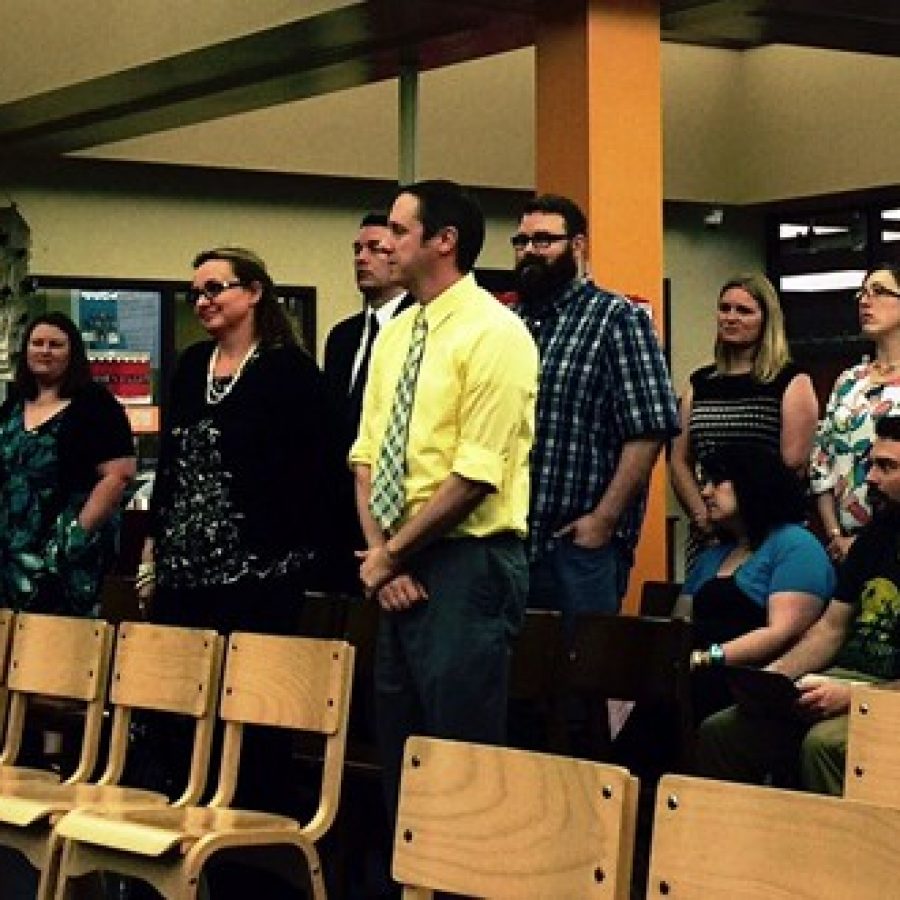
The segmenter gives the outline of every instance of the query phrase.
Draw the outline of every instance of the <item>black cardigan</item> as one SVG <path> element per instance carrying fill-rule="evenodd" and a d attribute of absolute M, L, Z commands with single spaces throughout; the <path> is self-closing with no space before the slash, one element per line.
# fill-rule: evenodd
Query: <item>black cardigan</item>
<path fill-rule="evenodd" d="M 217 405 L 206 404 L 205 394 L 207 370 L 214 344 L 207 340 L 189 347 L 179 360 L 173 380 L 151 506 L 151 533 L 157 535 L 173 488 L 172 469 L 176 447 L 173 431 L 208 418 L 221 433 L 222 468 L 233 476 L 229 481 L 230 500 L 241 517 L 241 535 L 244 546 L 264 559 L 276 559 L 297 548 L 321 551 L 330 545 L 332 528 L 325 501 L 333 468 L 331 434 L 322 376 L 311 356 L 297 347 L 260 349 L 257 357 L 249 362 L 230 394 Z"/>

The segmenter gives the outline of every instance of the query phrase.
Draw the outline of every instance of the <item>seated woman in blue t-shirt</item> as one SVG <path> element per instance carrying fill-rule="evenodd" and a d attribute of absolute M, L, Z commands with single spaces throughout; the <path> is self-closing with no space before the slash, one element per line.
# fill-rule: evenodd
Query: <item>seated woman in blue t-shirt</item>
<path fill-rule="evenodd" d="M 803 526 L 806 504 L 802 482 L 770 451 L 748 445 L 728 445 L 702 460 L 702 495 L 720 542 L 700 553 L 684 584 L 684 594 L 676 607 L 676 615 L 690 615 L 693 622 L 694 660 L 701 669 L 725 663 L 761 667 L 786 651 L 818 617 L 834 591 L 835 579 L 833 568 L 820 542 Z M 698 679 L 697 713 L 704 715 L 730 704 L 731 699 L 721 679 Z"/>

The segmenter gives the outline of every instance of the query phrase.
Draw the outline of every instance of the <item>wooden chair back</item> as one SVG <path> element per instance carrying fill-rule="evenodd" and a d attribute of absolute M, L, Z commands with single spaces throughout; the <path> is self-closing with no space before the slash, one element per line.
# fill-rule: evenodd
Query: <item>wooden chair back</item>
<path fill-rule="evenodd" d="M 853 685 L 851 689 L 851 704 L 849 717 L 844 794 L 849 798 L 900 807 L 900 743 L 897 738 L 900 733 L 900 691 L 873 685 Z"/>
<path fill-rule="evenodd" d="M 113 633 L 112 625 L 100 620 L 26 613 L 20 613 L 15 616 L 9 659 L 7 686 L 9 693 L 9 719 L 0 764 L 14 765 L 19 753 L 29 705 L 38 697 L 83 703 L 84 715 L 79 762 L 67 782 L 74 783 L 87 780 L 95 768 L 101 731 Z"/>
<path fill-rule="evenodd" d="M 683 585 L 679 582 L 661 581 L 648 580 L 643 583 L 641 591 L 640 604 L 640 614 L 644 616 L 665 617 L 671 616 L 676 602 L 681 593 Z"/>
<path fill-rule="evenodd" d="M 569 692 L 605 700 L 615 699 L 647 704 L 660 704 L 671 710 L 675 718 L 682 765 L 688 765 L 693 741 L 693 721 L 690 676 L 691 628 L 690 622 L 680 619 L 589 613 L 576 617 L 573 637 L 564 665 L 562 683 Z"/>
<path fill-rule="evenodd" d="M 228 806 L 233 798 L 237 781 L 243 726 L 249 724 L 279 727 L 321 734 L 325 739 L 321 788 L 315 828 L 308 834 L 313 842 L 330 827 L 337 809 L 344 758 L 354 655 L 354 647 L 343 641 L 276 636 L 236 631 L 230 635 L 219 715 L 226 724 L 219 784 L 211 806 Z"/>
<path fill-rule="evenodd" d="M 647 898 L 665 897 L 704 900 L 711 897 L 738 897 L 742 900 L 807 897 L 822 900 L 883 900 L 897 879 L 896 847 L 900 844 L 900 810 L 834 797 L 666 774 L 660 781 L 657 794 Z"/>
<path fill-rule="evenodd" d="M 405 750 L 393 861 L 394 879 L 406 886 L 404 897 L 430 897 L 433 890 L 487 898 L 606 897 L 629 897 L 638 782 L 624 769 L 565 757 L 412 736 Z"/>
<path fill-rule="evenodd" d="M 124 768 L 128 749 L 131 718 L 133 710 L 150 710 L 194 719 L 194 736 L 190 770 L 184 793 L 174 802 L 177 806 L 198 802 L 206 784 L 222 665 L 224 638 L 215 631 L 124 621 L 118 628 L 115 657 L 113 661 L 109 697 L 113 713 L 109 758 L 99 784 L 118 784 Z"/>

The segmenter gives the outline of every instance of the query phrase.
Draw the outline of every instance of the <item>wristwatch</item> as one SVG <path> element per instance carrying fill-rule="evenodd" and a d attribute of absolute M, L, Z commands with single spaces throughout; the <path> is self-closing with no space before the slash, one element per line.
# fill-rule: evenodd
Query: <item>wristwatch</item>
<path fill-rule="evenodd" d="M 716 643 L 711 645 L 708 650 L 710 665 L 715 666 L 720 666 L 725 664 L 725 652 L 722 646 Z"/>

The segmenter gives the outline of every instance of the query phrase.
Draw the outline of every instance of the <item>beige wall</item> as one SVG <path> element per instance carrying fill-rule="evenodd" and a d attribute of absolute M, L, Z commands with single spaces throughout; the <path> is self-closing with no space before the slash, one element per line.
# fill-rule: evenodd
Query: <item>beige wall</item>
<path fill-rule="evenodd" d="M 740 52 L 666 44 L 663 49 L 664 70 L 665 198 L 744 204 L 900 184 L 900 120 L 893 114 L 900 77 L 900 58 L 776 45 Z"/>
<path fill-rule="evenodd" d="M 900 120 L 896 114 L 897 93 L 900 88 L 900 58 L 775 46 L 744 55 L 742 119 L 734 124 L 742 148 L 743 187 L 733 198 L 734 202 L 761 201 L 900 184 Z"/>
<path fill-rule="evenodd" d="M 667 199 L 729 202 L 744 179 L 739 162 L 742 146 L 736 126 L 736 110 L 741 101 L 742 54 L 724 50 L 668 44 L 664 44 L 662 50 L 663 125 L 664 147 L 664 195 Z"/>

